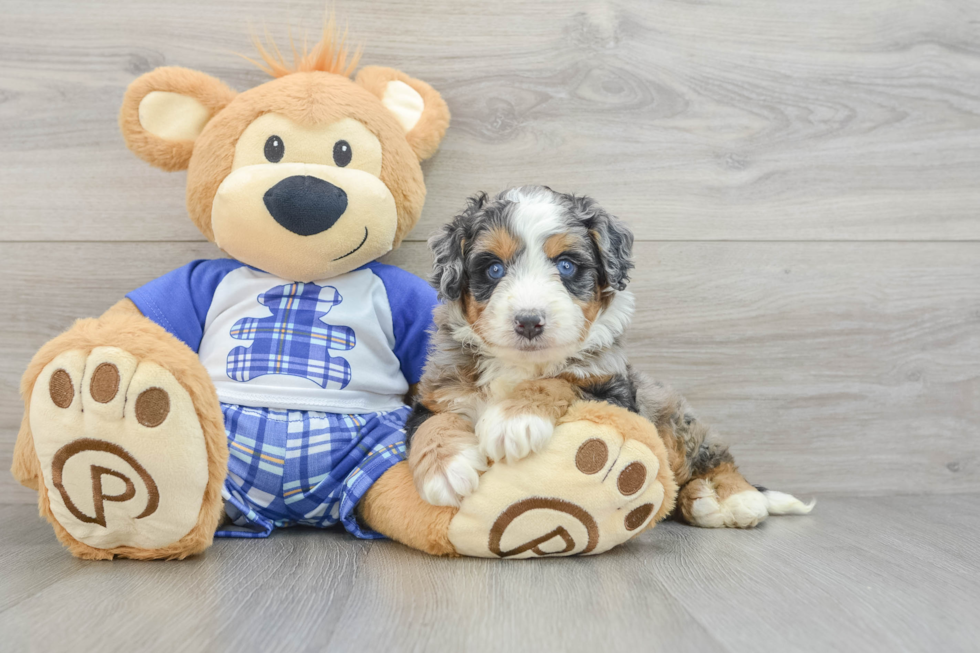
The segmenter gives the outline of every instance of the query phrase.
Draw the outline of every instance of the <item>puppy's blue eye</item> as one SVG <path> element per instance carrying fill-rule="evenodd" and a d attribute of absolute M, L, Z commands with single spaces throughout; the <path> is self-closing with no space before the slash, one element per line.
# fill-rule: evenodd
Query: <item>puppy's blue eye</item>
<path fill-rule="evenodd" d="M 556 264 L 559 274 L 564 277 L 568 277 L 574 275 L 577 270 L 577 267 L 574 263 L 567 259 L 561 259 Z"/>
<path fill-rule="evenodd" d="M 486 273 L 489 278 L 493 280 L 498 280 L 502 278 L 505 274 L 505 270 L 504 266 L 500 263 L 494 263 L 488 267 Z"/>

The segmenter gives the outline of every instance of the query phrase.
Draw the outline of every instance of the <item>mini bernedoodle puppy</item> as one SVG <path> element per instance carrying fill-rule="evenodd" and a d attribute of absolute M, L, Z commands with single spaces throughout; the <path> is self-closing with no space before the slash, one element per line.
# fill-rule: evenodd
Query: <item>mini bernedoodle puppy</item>
<path fill-rule="evenodd" d="M 730 452 L 691 411 L 685 399 L 665 385 L 647 379 L 629 366 L 622 341 L 633 311 L 634 297 L 626 288 L 632 266 L 632 232 L 590 198 L 557 193 L 544 186 L 528 186 L 504 191 L 492 199 L 482 193 L 469 200 L 469 206 L 429 242 L 435 258 L 432 281 L 443 303 L 435 310 L 432 349 L 406 429 L 410 439 L 409 462 L 421 497 L 434 505 L 456 505 L 476 488 L 488 461 L 516 460 L 542 448 L 551 437 L 556 421 L 574 400 L 607 400 L 653 421 L 666 446 L 680 492 L 676 503 L 682 519 L 703 527 L 753 527 L 771 514 L 807 513 L 812 507 L 787 494 L 751 486 L 737 469 Z"/>

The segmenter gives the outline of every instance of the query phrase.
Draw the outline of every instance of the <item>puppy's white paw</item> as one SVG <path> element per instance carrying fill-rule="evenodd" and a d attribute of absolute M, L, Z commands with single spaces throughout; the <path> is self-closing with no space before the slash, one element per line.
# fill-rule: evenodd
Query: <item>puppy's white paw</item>
<path fill-rule="evenodd" d="M 468 447 L 454 456 L 443 467 L 434 469 L 424 481 L 420 493 L 424 501 L 437 506 L 451 506 L 458 507 L 462 499 L 475 491 L 479 484 L 479 474 L 487 469 L 486 458 L 477 447 Z"/>
<path fill-rule="evenodd" d="M 726 524 L 738 528 L 750 528 L 755 526 L 765 519 L 769 514 L 765 497 L 759 492 L 755 490 L 748 490 L 730 496 L 721 502 L 723 509 L 730 517 Z"/>
<path fill-rule="evenodd" d="M 691 505 L 690 512 L 692 524 L 707 528 L 750 528 L 759 524 L 769 516 L 766 497 L 754 489 L 736 493 L 721 501 L 711 485 L 704 483 Z"/>
<path fill-rule="evenodd" d="M 493 461 L 499 461 L 505 459 L 509 462 L 514 462 L 523 458 L 533 451 L 537 452 L 544 448 L 552 436 L 555 426 L 552 421 L 533 414 L 522 414 L 505 418 L 500 409 L 492 406 L 485 412 L 476 425 L 476 434 L 479 440 L 481 452 Z"/>
<path fill-rule="evenodd" d="M 695 499 L 691 506 L 691 510 L 692 520 L 695 525 L 706 528 L 721 528 L 725 527 L 725 515 L 715 494 Z"/>

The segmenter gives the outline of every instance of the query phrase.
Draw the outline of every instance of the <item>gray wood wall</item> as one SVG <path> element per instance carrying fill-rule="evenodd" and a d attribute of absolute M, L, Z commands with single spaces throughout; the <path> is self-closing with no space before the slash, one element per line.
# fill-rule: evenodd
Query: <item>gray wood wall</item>
<path fill-rule="evenodd" d="M 430 194 L 422 222 L 392 261 L 422 275 L 428 270 L 424 238 L 457 211 L 470 193 L 534 182 L 593 196 L 632 225 L 638 237 L 635 284 L 639 307 L 631 336 L 635 363 L 685 392 L 702 415 L 728 436 L 745 472 L 755 482 L 803 493 L 950 493 L 980 490 L 980 4 L 974 0 L 898 0 L 520 1 L 376 1 L 336 3 L 364 51 L 363 63 L 399 67 L 439 88 L 454 114 L 442 151 L 425 165 Z M 287 25 L 318 30 L 323 2 L 108 0 L 103 2 L 2 0 L 0 9 L 0 264 L 8 293 L 0 317 L 0 468 L 7 470 L 21 409 L 17 381 L 34 350 L 80 317 L 98 314 L 129 290 L 194 258 L 219 255 L 189 223 L 183 205 L 184 175 L 153 170 L 126 151 L 115 123 L 125 85 L 154 66 L 179 65 L 201 69 L 243 90 L 266 79 L 234 52 L 250 53 L 249 23 L 285 40 Z M 30 502 L 34 497 L 1 471 L 0 502 Z"/>

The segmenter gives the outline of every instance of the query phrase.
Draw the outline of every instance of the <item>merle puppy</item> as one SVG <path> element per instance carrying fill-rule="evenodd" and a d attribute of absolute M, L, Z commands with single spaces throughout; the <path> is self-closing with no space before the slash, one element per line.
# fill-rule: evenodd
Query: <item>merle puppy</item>
<path fill-rule="evenodd" d="M 488 461 L 516 460 L 542 448 L 551 437 L 556 421 L 571 402 L 581 399 L 603 400 L 636 412 L 654 422 L 666 445 L 679 490 L 677 505 L 682 519 L 703 527 L 753 527 L 770 514 L 807 513 L 812 507 L 787 494 L 752 487 L 739 472 L 728 449 L 692 413 L 685 399 L 663 384 L 650 381 L 629 366 L 622 342 L 633 312 L 634 298 L 626 289 L 631 268 L 632 232 L 589 198 L 557 193 L 544 186 L 526 186 L 505 191 L 492 198 L 482 193 L 469 200 L 469 206 L 429 242 L 435 258 L 432 280 L 443 302 L 436 310 L 432 349 L 407 428 L 410 440 L 409 463 L 422 498 L 435 505 L 454 505 L 475 490 Z"/>

